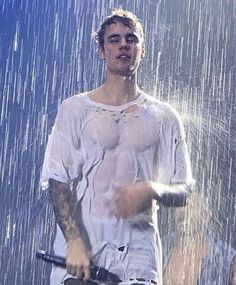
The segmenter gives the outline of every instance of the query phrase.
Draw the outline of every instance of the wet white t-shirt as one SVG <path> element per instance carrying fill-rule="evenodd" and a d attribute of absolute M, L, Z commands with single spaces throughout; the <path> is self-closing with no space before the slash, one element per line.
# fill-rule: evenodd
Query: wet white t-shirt
<path fill-rule="evenodd" d="M 157 213 L 158 206 L 154 202 L 151 208 L 146 210 L 131 218 L 125 219 L 117 219 L 112 214 L 114 208 L 113 197 L 121 185 L 134 184 L 139 181 L 156 181 L 167 184 L 180 183 L 190 184 L 192 179 L 188 153 L 186 148 L 183 125 L 178 114 L 167 104 L 156 100 L 143 92 L 136 100 L 120 106 L 112 106 L 93 101 L 85 92 L 65 100 L 60 107 L 46 150 L 42 174 L 42 182 L 46 184 L 49 178 L 66 183 L 71 183 L 77 179 L 76 195 L 81 206 L 80 216 L 86 232 L 92 255 L 92 262 L 96 265 L 104 267 L 119 276 L 122 281 L 140 277 L 149 280 L 155 280 L 162 285 L 162 255 L 157 222 Z M 66 256 L 66 243 L 59 227 L 58 226 L 54 245 L 55 255 Z M 51 285 L 58 285 L 69 277 L 65 269 L 54 267 L 51 276 Z"/>

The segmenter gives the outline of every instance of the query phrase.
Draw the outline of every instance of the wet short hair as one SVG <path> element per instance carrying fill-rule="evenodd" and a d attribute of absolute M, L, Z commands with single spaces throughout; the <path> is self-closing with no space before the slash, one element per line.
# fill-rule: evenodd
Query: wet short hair
<path fill-rule="evenodd" d="M 144 32 L 143 25 L 141 21 L 136 15 L 129 11 L 120 8 L 114 10 L 111 15 L 109 15 L 101 25 L 97 32 L 94 32 L 92 35 L 95 40 L 98 44 L 101 49 L 104 50 L 104 36 L 106 31 L 109 26 L 113 24 L 118 22 L 121 23 L 130 28 L 134 28 L 138 30 L 143 41 L 142 46 L 142 55 L 143 57 L 145 53 L 145 49 Z"/>

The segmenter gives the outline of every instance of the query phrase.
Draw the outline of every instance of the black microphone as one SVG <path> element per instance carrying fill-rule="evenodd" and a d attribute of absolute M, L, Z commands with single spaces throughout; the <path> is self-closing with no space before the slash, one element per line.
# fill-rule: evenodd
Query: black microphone
<path fill-rule="evenodd" d="M 112 282 L 117 283 L 121 282 L 121 281 L 117 275 L 112 273 L 105 269 L 105 268 L 92 265 L 90 268 L 90 271 L 91 279 L 94 280 L 106 282 Z M 47 262 L 49 263 L 53 263 L 54 265 L 59 266 L 63 268 L 66 268 L 66 260 L 64 257 L 58 256 L 48 253 L 43 250 L 38 250 L 36 253 L 36 257 L 42 259 Z"/>
<path fill-rule="evenodd" d="M 57 256 L 47 253 L 43 250 L 38 250 L 36 253 L 36 257 L 42 259 L 47 262 L 49 263 L 53 263 L 54 265 L 59 266 L 63 268 L 66 268 L 66 259 L 63 257 Z"/>

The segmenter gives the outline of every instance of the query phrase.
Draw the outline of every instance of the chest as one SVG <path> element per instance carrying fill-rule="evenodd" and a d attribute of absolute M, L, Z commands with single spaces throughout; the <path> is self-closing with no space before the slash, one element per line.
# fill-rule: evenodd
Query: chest
<path fill-rule="evenodd" d="M 136 110 L 129 112 L 125 111 L 121 112 L 116 112 L 97 108 L 89 111 L 83 125 L 83 130 L 81 135 L 83 140 L 99 146 L 105 150 L 113 149 L 117 147 L 126 148 L 138 151 L 143 151 L 149 147 L 158 146 L 160 130 L 161 125 L 155 115 L 145 110 Z"/>

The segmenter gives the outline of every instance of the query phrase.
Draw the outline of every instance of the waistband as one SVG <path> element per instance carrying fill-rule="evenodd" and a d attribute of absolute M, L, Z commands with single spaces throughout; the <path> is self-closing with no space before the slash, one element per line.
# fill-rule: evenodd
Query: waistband
<path fill-rule="evenodd" d="M 136 284 L 143 285 L 141 284 L 150 285 L 148 284 L 158 285 L 158 283 L 154 280 L 150 280 L 142 278 L 131 278 L 125 281 L 122 281 L 117 284 L 122 285 L 129 285 Z"/>

